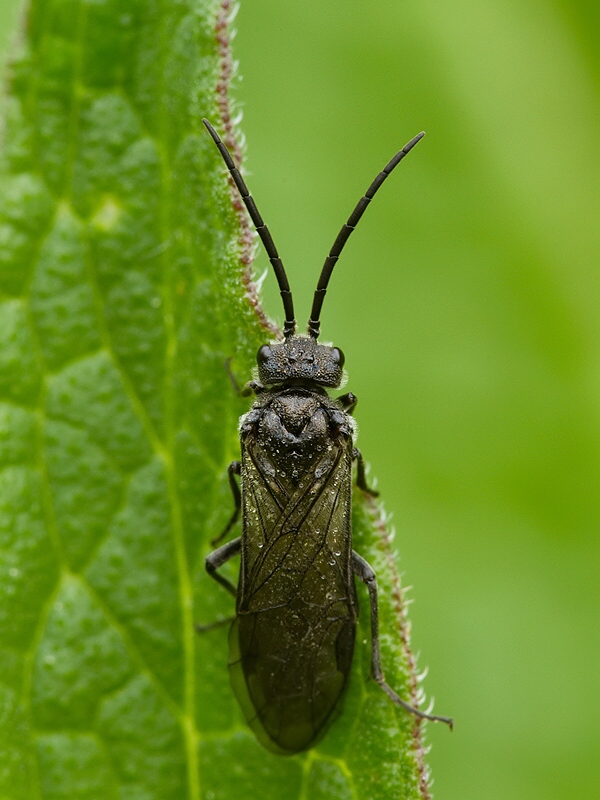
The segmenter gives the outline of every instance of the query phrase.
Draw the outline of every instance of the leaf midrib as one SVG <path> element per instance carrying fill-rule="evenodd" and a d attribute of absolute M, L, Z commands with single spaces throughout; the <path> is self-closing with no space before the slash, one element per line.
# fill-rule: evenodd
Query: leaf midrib
<path fill-rule="evenodd" d="M 182 639 L 184 655 L 184 701 L 183 732 L 187 758 L 188 793 L 191 800 L 200 800 L 200 782 L 198 756 L 199 733 L 196 725 L 195 710 L 196 706 L 194 622 L 193 617 L 193 595 L 184 537 L 181 509 L 176 483 L 174 459 L 175 429 L 175 402 L 172 376 L 177 347 L 172 291 L 172 278 L 169 260 L 169 248 L 165 247 L 160 255 L 163 268 L 163 298 L 164 320 L 167 335 L 166 364 L 164 375 L 164 410 L 166 449 L 165 458 L 165 470 L 170 502 L 171 525 L 175 549 L 181 607 Z M 161 242 L 170 242 L 172 230 L 170 225 L 171 171 L 168 155 L 168 133 L 165 113 L 159 113 L 157 142 L 161 168 L 161 200 L 160 204 Z M 159 15 L 161 20 L 160 53 L 160 97 L 163 104 L 165 95 L 165 43 L 167 39 L 164 29 L 166 17 L 164 12 Z M 161 0 L 161 8 L 165 5 Z"/>

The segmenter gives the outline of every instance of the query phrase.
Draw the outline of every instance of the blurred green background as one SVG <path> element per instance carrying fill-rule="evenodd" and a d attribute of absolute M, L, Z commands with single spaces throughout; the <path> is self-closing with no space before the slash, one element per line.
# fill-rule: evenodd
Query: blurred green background
<path fill-rule="evenodd" d="M 600 17 L 599 4 L 542 0 L 309 1 L 241 0 L 234 46 L 243 79 L 237 93 L 243 105 L 248 181 L 288 268 L 300 319 L 305 320 L 321 264 L 340 227 L 375 174 L 407 140 L 424 128 L 428 136 L 385 184 L 349 242 L 333 278 L 323 311 L 323 335 L 345 349 L 350 389 L 358 395 L 359 442 L 397 527 L 396 544 L 412 599 L 413 640 L 438 712 L 455 715 L 455 733 L 429 725 L 434 792 L 438 800 L 567 800 L 600 797 Z M 283 318 L 271 275 L 266 281 L 268 310 Z"/>
<path fill-rule="evenodd" d="M 243 80 L 235 89 L 244 111 L 248 182 L 287 266 L 300 318 L 305 319 L 321 264 L 340 227 L 376 173 L 405 142 L 423 128 L 429 134 L 385 185 L 345 249 L 323 308 L 323 337 L 345 349 L 350 389 L 359 396 L 360 443 L 397 528 L 396 542 L 406 583 L 413 585 L 413 642 L 438 712 L 455 716 L 456 732 L 429 726 L 435 796 L 441 800 L 568 800 L 600 796 L 600 403 L 600 14 L 598 3 L 523 0 L 321 1 L 242 0 L 234 45 Z M 0 49 L 6 47 L 17 16 L 15 0 L 0 0 Z M 265 283 L 267 309 L 282 319 L 271 274 Z M 268 263 L 261 253 L 257 272 Z"/>

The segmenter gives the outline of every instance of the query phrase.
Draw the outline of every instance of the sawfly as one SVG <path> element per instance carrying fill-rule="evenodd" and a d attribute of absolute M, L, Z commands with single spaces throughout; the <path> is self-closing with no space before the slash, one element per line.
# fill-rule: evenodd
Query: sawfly
<path fill-rule="evenodd" d="M 453 724 L 450 718 L 431 715 L 409 705 L 386 683 L 381 665 L 378 626 L 378 589 L 374 570 L 352 547 L 351 514 L 352 466 L 357 463 L 357 486 L 364 492 L 375 494 L 366 484 L 364 460 L 355 445 L 356 429 L 352 414 L 358 400 L 351 392 L 332 399 L 326 390 L 339 389 L 344 375 L 344 354 L 339 348 L 319 343 L 321 309 L 331 275 L 345 243 L 381 184 L 425 134 L 416 135 L 378 174 L 340 231 L 326 259 L 316 289 L 306 335 L 297 333 L 292 296 L 284 267 L 271 236 L 229 152 L 208 120 L 203 121 L 221 154 L 265 248 L 277 278 L 285 314 L 283 340 L 263 345 L 257 352 L 257 378 L 245 385 L 242 394 L 256 394 L 254 404 L 240 419 L 241 461 L 234 461 L 227 470 L 236 508 L 227 526 L 215 543 L 223 539 L 242 516 L 242 535 L 213 551 L 206 559 L 207 572 L 236 597 L 236 614 L 229 633 L 229 668 L 232 685 L 249 724 L 262 744 L 272 751 L 289 755 L 311 748 L 323 734 L 340 705 L 352 663 L 358 613 L 355 577 L 365 583 L 370 597 L 372 677 L 392 701 L 418 717 Z M 239 553 L 241 562 L 237 588 L 216 570 Z"/>

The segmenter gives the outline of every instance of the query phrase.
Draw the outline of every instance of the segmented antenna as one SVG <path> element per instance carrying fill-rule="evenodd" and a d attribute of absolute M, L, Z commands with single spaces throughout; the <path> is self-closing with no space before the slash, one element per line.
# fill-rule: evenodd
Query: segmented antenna
<path fill-rule="evenodd" d="M 403 147 L 389 162 L 373 181 L 365 194 L 359 201 L 349 218 L 340 231 L 324 263 L 315 293 L 310 317 L 308 324 L 308 333 L 317 340 L 320 333 L 320 315 L 329 280 L 343 248 L 350 235 L 356 227 L 365 210 L 382 184 L 397 165 L 423 137 L 425 133 L 421 132 Z"/>
<path fill-rule="evenodd" d="M 275 272 L 285 312 L 284 337 L 287 338 L 295 333 L 296 327 L 292 296 L 285 270 L 268 228 L 264 222 L 250 193 L 229 151 L 207 119 L 202 119 L 203 123 L 214 141 L 232 177 L 266 251 Z"/>

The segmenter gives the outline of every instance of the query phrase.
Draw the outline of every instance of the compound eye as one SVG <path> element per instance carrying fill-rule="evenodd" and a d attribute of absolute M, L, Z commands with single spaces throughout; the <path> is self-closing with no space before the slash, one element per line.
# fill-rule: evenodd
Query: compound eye
<path fill-rule="evenodd" d="M 259 348 L 257 355 L 257 363 L 260 365 L 265 364 L 269 359 L 271 355 L 271 349 L 268 345 L 264 345 Z"/>
<path fill-rule="evenodd" d="M 343 368 L 345 362 L 345 358 L 344 354 L 341 349 L 335 347 L 333 350 L 332 354 L 334 362 L 341 368 Z"/>

